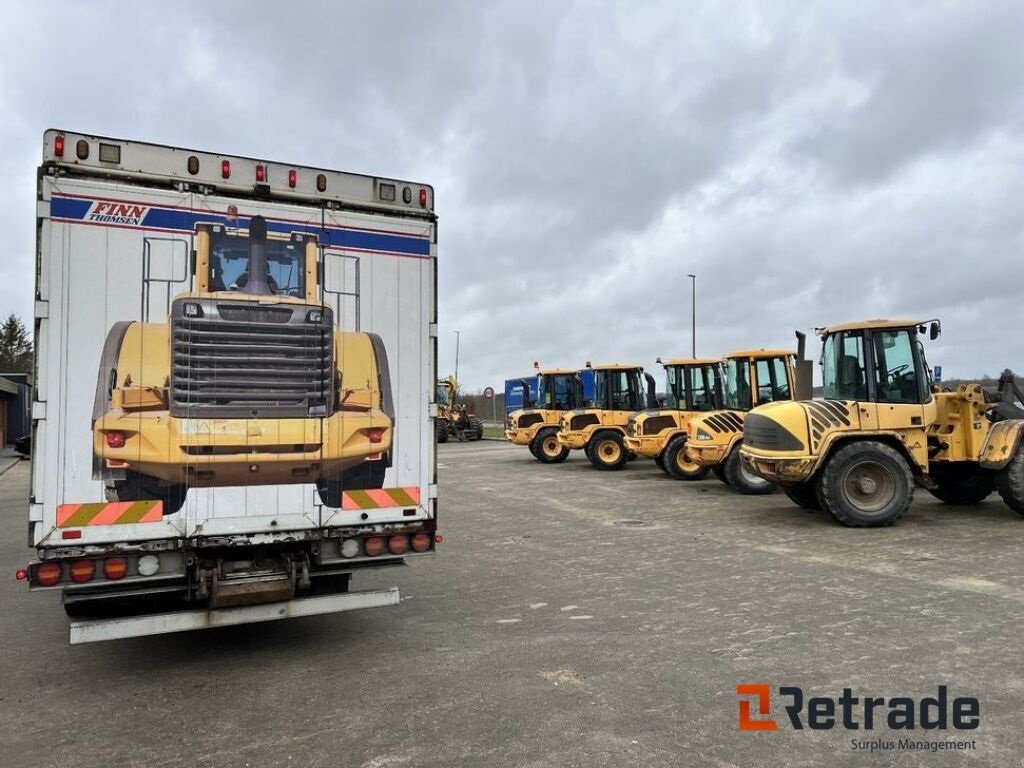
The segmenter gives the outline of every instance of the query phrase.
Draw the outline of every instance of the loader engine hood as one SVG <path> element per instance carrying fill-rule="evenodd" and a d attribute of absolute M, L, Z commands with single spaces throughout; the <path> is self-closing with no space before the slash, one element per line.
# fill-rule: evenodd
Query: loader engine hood
<path fill-rule="evenodd" d="M 804 456 L 815 455 L 825 438 L 833 432 L 859 429 L 858 409 L 855 402 L 832 400 L 774 402 L 758 407 L 747 414 L 743 430 L 743 443 L 746 454 L 787 454 Z"/>
<path fill-rule="evenodd" d="M 705 444 L 709 445 L 718 444 L 728 444 L 732 439 L 743 431 L 744 412 L 740 411 L 715 411 L 695 417 L 687 424 L 688 440 L 698 446 Z"/>

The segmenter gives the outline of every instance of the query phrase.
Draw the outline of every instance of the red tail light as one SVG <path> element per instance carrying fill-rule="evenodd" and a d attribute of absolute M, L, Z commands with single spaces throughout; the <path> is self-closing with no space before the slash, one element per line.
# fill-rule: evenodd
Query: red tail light
<path fill-rule="evenodd" d="M 63 530 L 61 533 L 61 540 L 71 540 L 80 539 L 82 535 L 81 529 L 71 529 L 69 530 Z"/>
<path fill-rule="evenodd" d="M 62 135 L 56 135 L 54 139 L 54 154 L 58 157 L 62 157 L 64 154 L 65 137 Z"/>
<path fill-rule="evenodd" d="M 430 548 L 431 540 L 430 534 L 426 533 L 418 533 L 412 536 L 411 542 L 412 549 L 416 552 L 425 552 Z"/>
<path fill-rule="evenodd" d="M 120 448 L 124 447 L 126 440 L 125 433 L 118 431 L 110 431 L 105 433 L 105 438 L 107 446 L 111 448 Z"/>
<path fill-rule="evenodd" d="M 62 575 L 62 570 L 59 563 L 41 563 L 36 570 L 36 582 L 41 586 L 47 587 L 56 585 L 61 581 Z"/>
<path fill-rule="evenodd" d="M 384 539 L 380 537 L 368 537 L 363 542 L 364 551 L 367 556 L 374 557 L 383 553 L 385 546 Z"/>
<path fill-rule="evenodd" d="M 366 431 L 369 442 L 373 444 L 382 443 L 384 432 L 384 428 L 372 428 Z"/>
<path fill-rule="evenodd" d="M 407 552 L 409 548 L 409 540 L 407 536 L 403 535 L 398 535 L 392 536 L 388 539 L 388 548 L 392 555 L 401 555 Z"/>
<path fill-rule="evenodd" d="M 438 534 L 436 534 L 434 538 L 435 543 L 439 544 L 443 543 L 444 540 L 442 535 Z"/>
<path fill-rule="evenodd" d="M 77 583 L 84 583 L 90 581 L 94 578 L 96 568 L 95 561 L 91 560 L 80 560 L 72 563 L 69 569 L 71 580 Z"/>
<path fill-rule="evenodd" d="M 297 184 L 297 172 L 294 170 L 289 170 L 288 179 L 288 183 L 290 188 L 295 188 Z"/>
<path fill-rule="evenodd" d="M 15 574 L 16 580 L 22 581 L 28 579 L 28 571 L 25 569 L 18 569 Z"/>
<path fill-rule="evenodd" d="M 118 580 L 124 577 L 127 573 L 127 560 L 124 558 L 107 558 L 104 562 L 104 574 L 107 579 L 114 580 Z"/>
<path fill-rule="evenodd" d="M 256 165 L 256 180 L 258 183 L 262 183 L 266 181 L 266 171 L 265 166 L 261 165 Z"/>
<path fill-rule="evenodd" d="M 420 206 L 425 208 L 427 205 L 427 189 L 420 189 L 419 194 L 419 202 Z"/>
<path fill-rule="evenodd" d="M 230 161 L 226 160 L 222 160 L 221 171 L 222 178 L 227 179 L 230 177 L 231 170 L 230 167 Z"/>

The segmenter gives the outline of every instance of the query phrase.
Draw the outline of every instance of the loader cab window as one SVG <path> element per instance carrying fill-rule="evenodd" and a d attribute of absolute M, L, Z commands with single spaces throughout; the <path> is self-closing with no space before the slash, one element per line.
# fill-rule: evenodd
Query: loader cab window
<path fill-rule="evenodd" d="M 699 411 L 710 411 L 717 409 L 719 401 L 720 377 L 717 366 L 668 366 L 666 370 L 666 408 Z"/>
<path fill-rule="evenodd" d="M 449 405 L 449 400 L 448 387 L 443 385 L 438 385 L 436 389 L 436 402 L 441 405 Z"/>
<path fill-rule="evenodd" d="M 595 407 L 613 410 L 632 411 L 642 410 L 644 399 L 639 370 L 603 370 L 595 371 Z"/>
<path fill-rule="evenodd" d="M 759 359 L 756 364 L 757 388 L 757 400 L 758 404 L 791 399 L 790 386 L 787 371 L 786 362 L 783 358 Z"/>
<path fill-rule="evenodd" d="M 927 401 L 919 385 L 922 380 L 915 352 L 917 348 L 916 340 L 908 329 L 887 329 L 872 332 L 872 346 L 877 397 L 879 402 L 913 404 Z"/>
<path fill-rule="evenodd" d="M 249 257 L 247 236 L 215 233 L 211 240 L 208 282 L 211 291 L 235 291 L 244 293 L 249 278 L 248 267 Z M 277 295 L 299 297 L 305 296 L 305 250 L 302 244 L 288 241 L 268 239 L 266 244 L 267 260 L 267 270 L 266 281 L 272 292 Z"/>
<path fill-rule="evenodd" d="M 724 404 L 726 408 L 736 410 L 750 410 L 752 406 L 752 395 L 748 361 L 744 359 L 731 359 L 726 362 L 725 369 L 726 374 Z"/>
<path fill-rule="evenodd" d="M 541 375 L 538 388 L 539 402 L 543 408 L 559 410 L 570 410 L 578 406 L 581 402 L 581 387 L 578 376 L 569 374 L 556 374 L 552 375 Z"/>
<path fill-rule="evenodd" d="M 837 333 L 825 337 L 823 349 L 823 391 L 825 399 L 852 400 L 864 400 L 868 399 L 865 354 L 863 333 L 859 331 Z"/>

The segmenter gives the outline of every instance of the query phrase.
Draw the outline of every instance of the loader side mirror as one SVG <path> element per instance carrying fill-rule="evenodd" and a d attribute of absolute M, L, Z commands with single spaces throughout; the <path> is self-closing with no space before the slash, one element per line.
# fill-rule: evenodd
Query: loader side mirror
<path fill-rule="evenodd" d="M 930 326 L 929 333 L 929 338 L 933 341 L 937 339 L 941 332 L 941 324 L 937 321 L 933 321 Z"/>

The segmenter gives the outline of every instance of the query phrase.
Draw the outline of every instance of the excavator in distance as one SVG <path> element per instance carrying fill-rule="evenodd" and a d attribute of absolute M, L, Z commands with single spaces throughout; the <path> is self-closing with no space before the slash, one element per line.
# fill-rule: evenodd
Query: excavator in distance
<path fill-rule="evenodd" d="M 457 402 L 459 387 L 454 376 L 449 376 L 444 379 L 437 381 L 436 390 L 437 412 L 436 423 L 436 439 L 438 443 L 446 443 L 450 436 L 460 441 L 475 441 L 483 439 L 483 422 L 476 416 L 469 413 L 465 404 Z"/>

